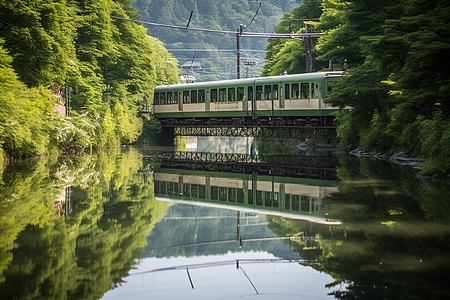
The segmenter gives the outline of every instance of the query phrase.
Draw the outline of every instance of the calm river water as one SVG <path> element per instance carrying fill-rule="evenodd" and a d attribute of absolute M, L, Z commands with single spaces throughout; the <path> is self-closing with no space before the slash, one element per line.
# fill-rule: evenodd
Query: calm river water
<path fill-rule="evenodd" d="M 256 141 L 252 139 L 215 138 L 188 138 L 177 143 L 176 152 L 171 148 L 127 147 L 89 155 L 20 161 L 9 166 L 0 176 L 0 299 L 330 299 L 449 299 L 448 275 L 450 271 L 450 185 L 418 178 L 414 169 L 372 159 L 358 159 L 325 151 L 310 151 L 287 141 Z"/>

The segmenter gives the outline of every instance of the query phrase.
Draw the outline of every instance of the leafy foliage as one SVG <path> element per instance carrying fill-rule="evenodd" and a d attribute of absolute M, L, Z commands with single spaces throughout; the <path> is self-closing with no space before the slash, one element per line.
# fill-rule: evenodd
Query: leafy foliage
<path fill-rule="evenodd" d="M 75 1 L 57 0 L 32 2 L 17 0 L 0 2 L 0 104 L 0 142 L 5 154 L 12 157 L 41 155 L 58 148 L 65 150 L 69 148 L 103 147 L 134 142 L 142 131 L 142 120 L 136 115 L 144 95 L 152 95 L 155 85 L 177 82 L 179 73 L 174 68 L 177 63 L 165 49 L 159 41 L 146 35 L 146 29 L 131 22 L 112 20 L 109 15 L 125 17 L 135 16 L 134 9 L 128 6 L 129 1 L 102 0 L 98 1 Z M 61 120 L 53 110 L 56 99 L 50 96 L 49 88 L 61 91 L 65 85 L 71 88 L 72 119 Z M 169 67 L 161 69 L 160 65 Z"/>
<path fill-rule="evenodd" d="M 263 69 L 262 75 L 266 76 L 283 74 L 285 71 L 290 74 L 304 73 L 305 69 L 305 47 L 301 41 L 289 39 L 269 39 L 266 54 L 266 61 L 268 62 Z M 275 29 L 275 32 L 280 33 L 303 33 L 308 23 L 307 20 L 318 18 L 321 14 L 320 2 L 302 2 L 302 4 L 291 12 L 284 15 L 282 19 Z M 319 69 L 323 67 L 324 63 L 321 62 L 315 66 Z"/>
<path fill-rule="evenodd" d="M 81 156 L 59 159 L 35 160 L 13 164 L 5 172 L 0 185 L 0 285 L 2 298 L 15 299 L 19 298 L 84 299 L 94 299 L 101 298 L 105 292 L 121 283 L 134 264 L 134 260 L 139 254 L 138 249 L 146 244 L 146 238 L 156 222 L 164 215 L 168 207 L 168 203 L 156 201 L 154 197 L 152 177 L 137 172 L 142 166 L 142 158 L 135 149 L 128 149 L 119 152 L 115 150 L 107 151 L 91 156 Z"/>
<path fill-rule="evenodd" d="M 353 107 L 349 113 L 340 113 L 337 117 L 341 124 L 338 133 L 342 140 L 342 146 L 354 148 L 359 147 L 369 152 L 401 153 L 429 160 L 422 172 L 429 175 L 448 176 L 450 169 L 447 162 L 450 160 L 447 139 L 449 123 L 448 95 L 450 86 L 450 66 L 446 60 L 450 53 L 450 29 L 448 16 L 450 12 L 448 1 L 402 0 L 391 1 L 335 0 L 324 0 L 321 5 L 322 13 L 318 22 L 313 22 L 315 30 L 324 32 L 316 46 L 318 62 L 332 60 L 337 69 L 349 68 L 344 77 L 336 85 L 327 102 L 342 108 L 348 106 Z M 299 62 L 298 55 L 287 46 L 282 47 L 273 46 L 273 52 L 269 52 L 266 74 L 271 74 L 269 69 L 279 72 L 277 65 L 289 66 Z"/>

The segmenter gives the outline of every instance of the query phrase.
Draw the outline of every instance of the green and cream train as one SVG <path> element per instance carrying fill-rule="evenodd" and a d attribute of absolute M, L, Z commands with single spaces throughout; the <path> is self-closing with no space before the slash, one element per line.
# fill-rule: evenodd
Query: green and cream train
<path fill-rule="evenodd" d="M 331 114 L 338 109 L 324 103 L 324 99 L 332 87 L 334 81 L 342 77 L 342 72 L 336 71 L 322 72 L 253 78 L 169 85 L 155 87 L 153 109 L 154 115 L 167 125 L 198 124 L 257 124 L 298 125 L 312 123 L 316 125 L 327 125 L 334 119 Z"/>
<path fill-rule="evenodd" d="M 194 170 L 172 169 L 160 168 L 154 172 L 154 181 L 155 199 L 161 201 L 169 201 L 173 203 L 183 203 L 187 204 L 222 208 L 236 210 L 243 212 L 250 212 L 287 217 L 293 219 L 310 221 L 315 223 L 331 225 L 338 225 L 342 222 L 328 218 L 328 211 L 327 196 L 337 191 L 337 181 L 270 176 L 262 176 L 255 174 L 248 174 L 217 172 L 207 172 Z"/>

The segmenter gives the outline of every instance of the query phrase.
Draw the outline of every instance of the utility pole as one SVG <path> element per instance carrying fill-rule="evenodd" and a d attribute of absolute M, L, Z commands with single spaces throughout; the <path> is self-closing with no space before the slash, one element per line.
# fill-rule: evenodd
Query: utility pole
<path fill-rule="evenodd" d="M 306 49 L 305 58 L 305 72 L 308 73 L 313 72 L 312 55 L 312 40 L 311 36 L 306 36 L 304 39 Z M 306 33 L 308 34 L 313 32 L 312 28 L 309 28 L 307 25 L 305 32 Z"/>
<path fill-rule="evenodd" d="M 243 31 L 243 24 L 240 24 L 237 34 L 237 79 L 240 79 L 240 37 Z"/>

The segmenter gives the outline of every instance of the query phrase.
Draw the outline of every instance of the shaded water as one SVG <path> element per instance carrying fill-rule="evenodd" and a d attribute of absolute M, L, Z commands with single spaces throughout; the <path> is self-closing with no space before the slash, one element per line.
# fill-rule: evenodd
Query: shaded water
<path fill-rule="evenodd" d="M 218 141 L 202 139 L 183 142 L 178 148 L 203 152 L 240 153 L 245 156 L 230 156 L 235 162 L 188 161 L 160 154 L 171 149 L 159 149 L 132 147 L 102 152 L 94 155 L 17 162 L 3 172 L 0 183 L 0 299 L 52 298 L 87 299 L 232 299 L 236 298 L 329 299 L 337 298 L 386 299 L 444 299 L 450 295 L 446 277 L 450 269 L 450 218 L 449 185 L 418 179 L 413 169 L 371 159 L 358 160 L 329 153 L 305 153 L 285 142 L 258 143 L 252 140 L 238 141 Z"/>

